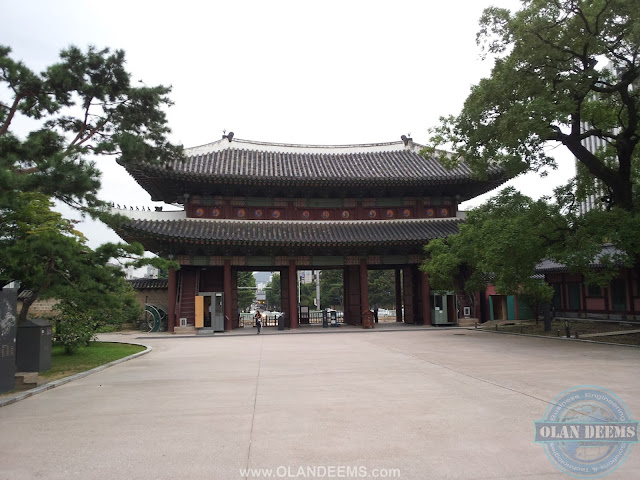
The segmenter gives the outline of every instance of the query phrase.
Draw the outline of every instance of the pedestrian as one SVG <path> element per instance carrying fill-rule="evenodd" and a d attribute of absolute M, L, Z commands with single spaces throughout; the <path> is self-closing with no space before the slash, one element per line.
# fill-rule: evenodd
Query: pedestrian
<path fill-rule="evenodd" d="M 254 318 L 255 323 L 257 327 L 257 334 L 259 334 L 261 333 L 262 321 L 262 316 L 259 310 L 257 310 L 255 315 Z"/>
<path fill-rule="evenodd" d="M 378 305 L 376 304 L 375 303 L 373 307 L 374 319 L 375 323 L 378 323 Z"/>

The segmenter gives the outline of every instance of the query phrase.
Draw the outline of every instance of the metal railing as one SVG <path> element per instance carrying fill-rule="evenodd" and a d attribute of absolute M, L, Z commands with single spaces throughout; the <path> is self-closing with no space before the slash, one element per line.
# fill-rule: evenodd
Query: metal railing
<path fill-rule="evenodd" d="M 278 319 L 281 314 L 279 313 L 264 315 L 262 321 L 262 327 L 278 327 Z M 240 325 L 255 327 L 254 314 L 248 313 L 240 313 Z M 308 324 L 322 324 L 323 318 L 323 311 L 313 311 L 309 313 L 309 320 Z M 342 311 L 337 311 L 337 318 L 339 323 L 342 323 L 344 315 Z M 331 314 L 328 314 L 328 320 L 331 321 Z"/>

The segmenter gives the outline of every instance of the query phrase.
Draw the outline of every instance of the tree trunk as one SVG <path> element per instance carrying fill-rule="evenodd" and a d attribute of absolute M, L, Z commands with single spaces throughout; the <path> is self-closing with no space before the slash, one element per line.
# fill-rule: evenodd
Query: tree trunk
<path fill-rule="evenodd" d="M 550 332 L 552 328 L 551 321 L 552 323 L 551 311 L 550 304 L 544 304 L 542 307 L 544 319 L 544 331 L 546 332 Z"/>

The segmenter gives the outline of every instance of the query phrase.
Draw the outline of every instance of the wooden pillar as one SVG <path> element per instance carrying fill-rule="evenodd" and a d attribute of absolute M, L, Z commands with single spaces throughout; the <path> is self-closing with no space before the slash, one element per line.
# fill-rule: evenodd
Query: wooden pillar
<path fill-rule="evenodd" d="M 361 259 L 360 266 L 360 295 L 361 303 L 360 314 L 366 310 L 369 310 L 368 285 L 367 266 L 366 259 Z"/>
<path fill-rule="evenodd" d="M 175 268 L 170 268 L 168 274 L 168 332 L 174 332 L 175 322 L 176 291 L 177 290 L 176 273 Z"/>
<path fill-rule="evenodd" d="M 403 322 L 402 307 L 403 304 L 402 299 L 401 271 L 401 270 L 396 268 L 395 271 L 395 298 L 396 318 L 396 322 Z"/>
<path fill-rule="evenodd" d="M 431 325 L 431 316 L 430 295 L 430 291 L 429 278 L 427 274 L 421 270 L 419 270 L 421 279 L 421 299 L 422 315 L 423 325 Z"/>
<path fill-rule="evenodd" d="M 298 314 L 297 291 L 297 280 L 295 260 L 291 259 L 289 262 L 289 267 L 288 271 L 289 279 L 289 298 L 290 320 L 290 328 L 293 329 L 298 328 Z"/>
<path fill-rule="evenodd" d="M 232 284 L 231 259 L 225 259 L 224 262 L 223 278 L 224 300 L 224 313 L 225 317 L 224 322 L 224 327 L 225 331 L 231 331 L 233 327 L 232 326 Z"/>

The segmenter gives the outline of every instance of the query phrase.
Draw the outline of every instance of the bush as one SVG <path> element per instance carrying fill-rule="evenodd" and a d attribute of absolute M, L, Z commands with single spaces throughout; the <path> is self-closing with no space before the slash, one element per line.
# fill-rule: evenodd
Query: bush
<path fill-rule="evenodd" d="M 55 342 L 63 346 L 67 354 L 72 354 L 81 346 L 86 345 L 95 338 L 94 328 L 89 319 L 78 316 L 65 316 L 58 321 L 56 325 Z"/>

